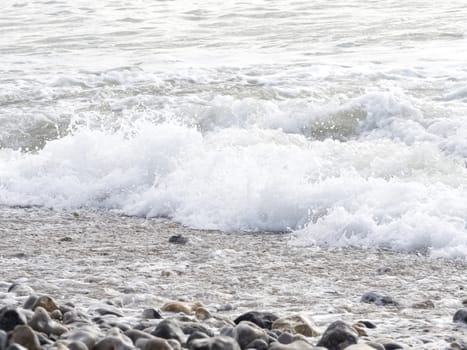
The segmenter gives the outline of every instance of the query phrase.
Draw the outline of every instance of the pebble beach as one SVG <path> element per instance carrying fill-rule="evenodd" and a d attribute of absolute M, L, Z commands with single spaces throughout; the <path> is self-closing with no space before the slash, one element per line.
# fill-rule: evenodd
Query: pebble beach
<path fill-rule="evenodd" d="M 467 304 L 465 261 L 436 259 L 418 254 L 404 254 L 381 249 L 326 249 L 315 247 L 292 247 L 290 234 L 254 233 L 226 233 L 217 231 L 193 230 L 167 220 L 145 219 L 92 211 L 53 211 L 35 208 L 9 208 L 2 209 L 0 307 L 23 309 L 29 301 L 26 320 L 34 317 L 30 298 L 45 296 L 52 297 L 61 313 L 54 320 L 67 331 L 50 336 L 43 348 L 66 348 L 68 336 L 85 325 L 93 329 L 96 345 L 111 334 L 123 339 L 124 346 L 114 349 L 146 348 L 125 338 L 124 333 L 136 328 L 151 334 L 162 319 L 180 323 L 191 322 L 208 328 L 210 337 L 226 333 L 226 329 L 239 327 L 232 322 L 242 315 L 251 311 L 272 313 L 279 318 L 300 315 L 321 335 L 302 335 L 293 349 L 307 349 L 317 345 L 326 328 L 337 320 L 352 326 L 362 321 L 371 323 L 371 329 L 360 323 L 358 341 L 361 346 L 367 342 L 419 349 L 464 349 L 467 335 L 467 326 L 461 322 L 453 322 L 453 315 Z M 163 309 L 169 303 L 202 306 L 201 314 L 194 309 Z M 86 316 L 87 322 L 81 323 L 73 318 L 66 320 L 63 314 L 73 310 Z M 267 342 L 269 348 L 282 344 L 268 335 Z M 370 292 L 386 297 L 380 300 L 363 297 Z M 170 346 L 197 349 L 178 338 L 179 345 Z M 148 314 L 148 309 L 156 310 L 161 318 L 153 319 Z M 34 332 L 39 335 L 45 331 L 36 328 Z M 301 333 L 288 330 L 294 336 Z M 276 338 L 282 333 L 277 329 Z"/>

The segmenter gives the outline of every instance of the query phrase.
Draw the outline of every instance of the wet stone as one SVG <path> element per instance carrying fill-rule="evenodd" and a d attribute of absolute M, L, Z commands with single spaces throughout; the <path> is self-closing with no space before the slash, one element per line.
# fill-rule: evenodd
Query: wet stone
<path fill-rule="evenodd" d="M 342 321 L 336 321 L 331 324 L 328 327 L 317 344 L 318 346 L 322 346 L 330 350 L 341 350 L 349 346 L 358 342 L 358 336 L 354 329 L 349 325 Z"/>
<path fill-rule="evenodd" d="M 236 318 L 234 321 L 235 324 L 238 324 L 242 321 L 249 321 L 255 324 L 261 328 L 267 329 L 271 330 L 273 322 L 278 319 L 278 316 L 274 314 L 269 312 L 250 311 L 248 312 L 243 314 Z"/>
<path fill-rule="evenodd" d="M 20 325 L 15 328 L 12 334 L 11 338 L 10 343 L 15 343 L 25 347 L 30 350 L 40 350 L 41 348 L 39 340 L 32 328 L 26 325 Z"/>
<path fill-rule="evenodd" d="M 362 297 L 360 301 L 364 303 L 373 304 L 380 306 L 384 306 L 388 305 L 397 306 L 400 304 L 397 302 L 391 297 L 378 292 L 373 291 L 365 293 Z"/>
<path fill-rule="evenodd" d="M 215 335 L 214 334 L 213 331 L 212 331 L 202 324 L 201 323 L 189 322 L 182 322 L 181 324 L 180 322 L 180 327 L 185 335 L 190 335 L 195 332 L 201 332 L 211 337 Z"/>
<path fill-rule="evenodd" d="M 107 306 L 100 307 L 93 310 L 102 316 L 109 315 L 118 316 L 116 317 L 121 317 L 125 316 L 115 307 L 110 305 L 105 305 Z"/>
<path fill-rule="evenodd" d="M 161 338 L 153 337 L 150 339 L 139 339 L 137 343 L 135 343 L 136 345 L 139 349 L 148 350 L 173 350 L 173 349 L 167 340 Z"/>
<path fill-rule="evenodd" d="M 268 343 L 269 337 L 265 330 L 261 328 L 255 324 L 249 321 L 241 321 L 235 328 L 233 331 L 233 335 L 239 344 L 242 349 L 246 349 L 248 345 L 257 339 L 261 339 Z"/>
<path fill-rule="evenodd" d="M 5 307 L 0 310 L 0 330 L 3 330 L 7 332 L 11 331 L 18 325 L 23 325 L 27 324 L 27 320 L 23 312 L 16 308 L 9 307 Z"/>
<path fill-rule="evenodd" d="M 216 337 L 200 339 L 193 340 L 189 345 L 188 349 L 191 350 L 240 350 L 240 347 L 236 340 L 230 337 L 222 336 L 218 336 Z"/>
<path fill-rule="evenodd" d="M 49 335 L 51 334 L 59 336 L 67 331 L 67 328 L 56 322 L 51 319 L 49 315 L 45 309 L 41 307 L 37 307 L 31 320 L 29 324 L 34 330 L 45 333 Z"/>
<path fill-rule="evenodd" d="M 286 317 L 275 320 L 272 325 L 272 329 L 276 329 L 292 333 L 296 333 L 301 334 L 308 337 L 313 337 L 321 335 L 319 331 L 316 327 L 309 319 L 304 316 L 299 314 L 294 314 L 296 315 L 291 315 Z"/>
<path fill-rule="evenodd" d="M 153 332 L 150 333 L 153 335 L 165 339 L 175 339 L 181 343 L 183 343 L 186 337 L 179 325 L 176 321 L 166 319 L 160 322 Z"/>
<path fill-rule="evenodd" d="M 163 318 L 159 311 L 154 308 L 147 308 L 149 309 L 145 309 L 142 314 L 142 317 L 146 319 L 161 319 Z"/>
<path fill-rule="evenodd" d="M 467 308 L 465 308 L 457 310 L 453 317 L 453 322 L 456 322 L 463 323 L 467 324 Z"/>
<path fill-rule="evenodd" d="M 37 298 L 32 307 L 32 310 L 35 311 L 37 307 L 41 307 L 44 309 L 48 312 L 52 312 L 55 310 L 59 309 L 59 308 L 56 302 L 52 297 L 48 296 L 41 296 Z"/>
<path fill-rule="evenodd" d="M 180 234 L 176 235 L 174 235 L 169 238 L 169 243 L 175 244 L 184 245 L 188 243 L 188 238 Z"/>

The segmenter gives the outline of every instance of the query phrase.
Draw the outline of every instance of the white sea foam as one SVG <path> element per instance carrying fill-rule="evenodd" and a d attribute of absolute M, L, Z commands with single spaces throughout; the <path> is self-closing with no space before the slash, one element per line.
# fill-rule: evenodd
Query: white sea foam
<path fill-rule="evenodd" d="M 460 0 L 440 4 L 424 0 L 415 2 L 313 1 L 232 1 L 220 5 L 213 0 L 198 4 L 142 1 L 133 7 L 119 0 L 92 4 L 66 0 L 28 2 L 20 6 L 7 0 L 0 18 L 2 63 L 0 71 L 0 205 L 36 205 L 60 209 L 80 208 L 112 210 L 139 216 L 165 216 L 192 227 L 208 229 L 293 232 L 292 244 L 383 246 L 399 250 L 430 252 L 433 256 L 467 257 L 467 181 L 466 28 L 467 6 Z"/>
<path fill-rule="evenodd" d="M 302 135 L 287 134 L 279 130 L 229 128 L 203 134 L 194 128 L 170 123 L 154 124 L 142 123 L 128 132 L 111 132 L 84 130 L 51 142 L 35 154 L 9 150 L 0 150 L 0 202 L 5 205 L 38 205 L 56 208 L 74 208 L 81 207 L 115 209 L 131 215 L 155 217 L 160 216 L 169 217 L 191 227 L 209 229 L 263 231 L 294 231 L 293 244 L 380 246 L 409 251 L 420 250 L 443 256 L 463 256 L 467 254 L 467 238 L 465 234 L 467 206 L 467 170 L 461 158 L 446 155 L 431 143 L 423 142 L 410 145 L 385 139 L 341 142 L 337 140 L 311 141 Z"/>

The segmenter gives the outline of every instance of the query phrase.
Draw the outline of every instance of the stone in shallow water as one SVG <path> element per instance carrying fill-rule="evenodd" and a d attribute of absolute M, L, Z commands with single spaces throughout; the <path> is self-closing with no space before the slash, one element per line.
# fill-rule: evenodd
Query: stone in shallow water
<path fill-rule="evenodd" d="M 161 321 L 155 329 L 151 334 L 158 337 L 165 339 L 175 339 L 181 343 L 184 343 L 186 337 L 178 323 L 174 321 L 169 319 L 164 319 L 166 320 Z"/>
<path fill-rule="evenodd" d="M 236 340 L 232 338 L 224 336 L 218 336 L 216 337 L 200 339 L 196 339 L 189 343 L 188 350 L 240 350 L 240 347 Z"/>
<path fill-rule="evenodd" d="M 40 350 L 41 348 L 39 340 L 32 328 L 26 325 L 20 325 L 15 328 L 10 339 L 10 343 L 15 343 L 21 345 L 30 350 Z"/>
<path fill-rule="evenodd" d="M 49 335 L 51 334 L 60 336 L 61 334 L 65 333 L 68 329 L 57 322 L 53 321 L 45 309 L 41 307 L 37 307 L 31 320 L 29 324 L 34 330 L 45 333 Z"/>
<path fill-rule="evenodd" d="M 453 322 L 458 322 L 467 324 L 467 308 L 465 308 L 457 310 L 453 317 Z"/>
<path fill-rule="evenodd" d="M 184 334 L 189 335 L 190 335 L 195 332 L 200 332 L 204 333 L 209 336 L 212 337 L 214 336 L 214 333 L 209 329 L 207 327 L 200 323 L 192 322 L 182 322 L 179 324 Z"/>
<path fill-rule="evenodd" d="M 174 235 L 169 238 L 169 243 L 175 244 L 186 245 L 184 244 L 188 243 L 188 238 L 180 234 L 176 235 Z"/>
<path fill-rule="evenodd" d="M 41 296 L 36 299 L 32 307 L 33 312 L 36 308 L 40 307 L 44 308 L 47 312 L 53 312 L 54 310 L 58 310 L 59 308 L 56 302 L 52 297 L 45 295 L 46 296 Z"/>
<path fill-rule="evenodd" d="M 0 330 L 4 330 L 4 331 L 8 332 L 14 329 L 18 325 L 23 325 L 27 324 L 27 320 L 25 315 L 21 310 L 14 307 L 5 307 L 0 310 Z"/>
<path fill-rule="evenodd" d="M 97 342 L 93 350 L 133 350 L 134 346 L 130 338 L 121 333 L 121 331 L 117 328 L 111 328 L 105 337 Z"/>
<path fill-rule="evenodd" d="M 269 337 L 265 330 L 261 328 L 255 324 L 249 321 L 241 321 L 234 329 L 232 334 L 234 338 L 239 344 L 242 349 L 246 349 L 248 345 L 252 342 L 257 339 L 261 339 L 268 343 Z"/>
<path fill-rule="evenodd" d="M 354 329 L 349 325 L 342 321 L 336 321 L 330 324 L 326 330 L 323 334 L 317 345 L 322 346 L 330 350 L 341 350 L 349 346 L 358 342 L 358 336 Z"/>
<path fill-rule="evenodd" d="M 73 350 L 88 350 L 89 348 L 83 342 L 77 341 L 72 341 L 67 344 L 68 349 Z"/>
<path fill-rule="evenodd" d="M 256 324 L 257 325 L 262 328 L 270 330 L 274 321 L 278 319 L 278 316 L 274 314 L 269 312 L 250 311 L 241 315 L 234 320 L 234 324 L 238 324 L 242 321 L 249 321 Z"/>
<path fill-rule="evenodd" d="M 75 342 L 82 342 L 90 349 L 94 348 L 98 338 L 103 336 L 100 331 L 92 326 L 86 326 L 79 328 L 77 328 L 69 332 L 62 335 L 62 337 L 70 341 Z"/>
<path fill-rule="evenodd" d="M 313 323 L 308 319 L 304 316 L 299 314 L 294 314 L 296 315 L 291 315 L 286 317 L 275 320 L 272 325 L 272 329 L 275 329 L 287 332 L 301 334 L 308 337 L 313 337 L 318 336 L 321 334 Z"/>
<path fill-rule="evenodd" d="M 364 294 L 361 298 L 361 302 L 365 303 L 374 304 L 379 306 L 383 306 L 390 305 L 397 306 L 400 304 L 397 302 L 391 297 L 378 292 L 372 291 Z"/>
<path fill-rule="evenodd" d="M 120 311 L 120 310 L 113 306 L 109 305 L 104 305 L 106 306 L 99 307 L 94 310 L 94 311 L 103 316 L 107 315 L 111 315 L 119 317 L 123 317 L 124 316 Z"/>
<path fill-rule="evenodd" d="M 142 314 L 142 317 L 146 319 L 162 319 L 162 316 L 159 311 L 154 308 L 147 308 L 149 309 L 145 309 Z"/>

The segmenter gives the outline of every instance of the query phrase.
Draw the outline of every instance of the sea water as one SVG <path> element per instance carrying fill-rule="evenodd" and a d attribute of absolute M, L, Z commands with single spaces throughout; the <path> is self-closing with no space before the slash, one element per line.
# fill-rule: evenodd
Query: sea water
<path fill-rule="evenodd" d="M 272 0 L 236 1 L 169 1 L 5 0 L 0 15 L 0 199 L 3 212 L 17 206 L 73 210 L 79 209 L 113 211 L 133 216 L 165 217 L 192 228 L 230 231 L 291 232 L 290 245 L 381 247 L 453 258 L 467 256 L 467 18 L 466 2 L 337 0 L 299 1 Z"/>

